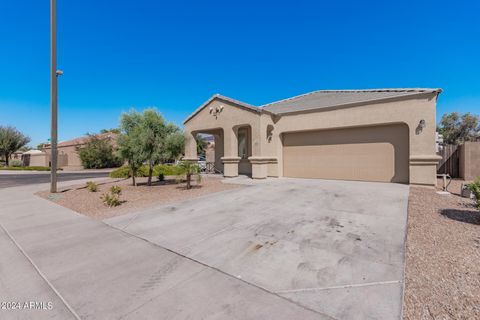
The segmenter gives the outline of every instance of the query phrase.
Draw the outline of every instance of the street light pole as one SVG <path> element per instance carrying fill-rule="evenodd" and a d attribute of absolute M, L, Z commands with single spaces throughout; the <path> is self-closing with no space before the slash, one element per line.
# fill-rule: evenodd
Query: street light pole
<path fill-rule="evenodd" d="M 57 160 L 58 156 L 57 143 L 57 96 L 57 84 L 56 47 L 56 0 L 51 0 L 50 7 L 51 22 L 50 26 L 51 36 L 51 180 L 50 193 L 57 193 Z"/>

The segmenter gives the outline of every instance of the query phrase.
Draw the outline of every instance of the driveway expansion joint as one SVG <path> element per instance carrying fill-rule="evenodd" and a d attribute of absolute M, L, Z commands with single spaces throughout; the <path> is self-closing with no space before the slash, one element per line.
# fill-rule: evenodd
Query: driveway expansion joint
<path fill-rule="evenodd" d="M 303 305 L 299 303 L 289 299 L 275 292 L 270 291 L 265 288 L 237 277 L 222 270 L 202 262 L 192 258 L 168 248 L 131 233 L 125 230 L 117 228 L 106 223 L 102 221 L 106 225 L 111 228 L 118 230 L 123 233 L 146 242 L 153 246 L 161 248 L 176 255 L 189 260 L 193 262 L 220 273 L 228 277 L 244 283 L 249 286 L 253 287 L 262 291 L 268 294 L 270 294 L 297 306 L 301 308 L 333 320 L 339 320 L 329 315 L 323 313 Z M 122 316 L 125 317 L 125 315 Z"/>
<path fill-rule="evenodd" d="M 281 294 L 295 293 L 304 292 L 310 292 L 326 290 L 343 289 L 371 286 L 383 285 L 394 284 L 400 284 L 404 282 L 400 280 L 392 280 L 390 281 L 385 281 L 366 283 L 353 284 L 337 286 L 326 287 L 310 288 L 295 289 L 287 290 L 283 290 L 277 291 L 274 293 Z"/>
<path fill-rule="evenodd" d="M 60 293 L 48 279 L 43 273 L 40 269 L 35 263 L 28 255 L 23 249 L 20 245 L 13 237 L 5 227 L 0 223 L 0 227 L 14 244 L 22 254 L 29 262 L 33 267 L 35 270 L 39 275 L 51 289 L 57 297 L 58 297 L 71 313 L 77 320 L 81 320 L 81 318 Z"/>

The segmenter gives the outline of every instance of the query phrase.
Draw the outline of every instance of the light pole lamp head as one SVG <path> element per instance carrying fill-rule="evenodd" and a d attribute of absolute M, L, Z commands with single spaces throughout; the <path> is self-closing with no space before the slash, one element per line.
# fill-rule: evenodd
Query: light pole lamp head
<path fill-rule="evenodd" d="M 63 71 L 61 70 L 56 70 L 56 74 L 58 76 L 56 77 L 61 76 L 63 75 Z"/>

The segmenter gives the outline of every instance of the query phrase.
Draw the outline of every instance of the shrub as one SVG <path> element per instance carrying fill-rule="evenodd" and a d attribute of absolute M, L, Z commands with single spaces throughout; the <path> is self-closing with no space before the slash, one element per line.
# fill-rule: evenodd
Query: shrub
<path fill-rule="evenodd" d="M 88 181 L 86 184 L 87 188 L 90 192 L 96 192 L 98 191 L 98 187 L 96 183 L 92 181 Z"/>
<path fill-rule="evenodd" d="M 122 165 L 123 161 L 116 155 L 113 147 L 110 141 L 106 139 L 101 139 L 94 135 L 90 135 L 89 141 L 82 147 L 77 150 L 83 167 L 87 169 L 93 168 L 97 169 L 102 168 L 107 168 L 118 167 Z"/>
<path fill-rule="evenodd" d="M 182 173 L 178 166 L 164 165 L 156 165 L 154 168 L 153 175 L 159 177 L 161 173 L 165 176 L 176 176 Z M 114 170 L 110 174 L 110 178 L 130 178 L 131 176 L 129 167 L 124 166 Z M 148 169 L 149 171 L 148 165 L 142 165 L 137 172 L 137 177 L 148 177 Z"/>
<path fill-rule="evenodd" d="M 149 169 L 148 165 L 143 165 L 138 169 L 137 174 L 136 176 L 139 177 L 148 177 Z"/>
<path fill-rule="evenodd" d="M 122 191 L 122 188 L 119 186 L 113 185 L 115 186 L 113 186 L 110 188 L 110 192 L 115 195 L 120 195 Z"/>
<path fill-rule="evenodd" d="M 156 175 L 159 175 L 161 173 L 165 176 L 176 176 L 182 173 L 179 167 L 174 165 L 168 165 L 162 164 L 164 165 L 156 165 L 154 169 L 156 173 Z"/>
<path fill-rule="evenodd" d="M 165 179 L 165 177 L 163 173 L 160 173 L 158 176 L 159 181 L 164 181 Z"/>
<path fill-rule="evenodd" d="M 104 193 L 101 197 L 102 201 L 108 206 L 111 207 L 115 207 L 121 205 L 121 202 L 119 198 L 118 194 L 108 193 Z"/>
<path fill-rule="evenodd" d="M 12 159 L 9 163 L 10 166 L 15 167 L 21 167 L 23 166 L 23 162 L 21 160 L 17 159 Z"/>
<path fill-rule="evenodd" d="M 130 168 L 126 166 L 123 166 L 119 168 L 112 171 L 109 176 L 112 178 L 129 178 L 130 176 Z"/>
<path fill-rule="evenodd" d="M 469 184 L 468 183 L 468 188 L 471 190 L 475 197 L 476 201 L 477 208 L 480 210 L 480 177 L 478 177 L 475 181 Z"/>
<path fill-rule="evenodd" d="M 198 185 L 201 181 L 200 167 L 195 163 L 188 161 L 181 161 L 178 166 L 180 174 L 180 175 L 184 175 L 186 179 L 186 187 L 187 189 L 191 189 L 191 180 L 192 176 L 196 176 Z"/>

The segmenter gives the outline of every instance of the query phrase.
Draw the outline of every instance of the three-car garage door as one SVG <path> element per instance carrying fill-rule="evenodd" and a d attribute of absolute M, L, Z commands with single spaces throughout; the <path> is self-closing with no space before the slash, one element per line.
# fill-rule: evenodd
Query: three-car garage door
<path fill-rule="evenodd" d="M 409 183 L 409 151 L 408 128 L 405 124 L 391 125 L 325 130 L 285 133 L 283 135 L 283 175 L 287 177 L 314 178 L 350 180 L 392 182 Z"/>

